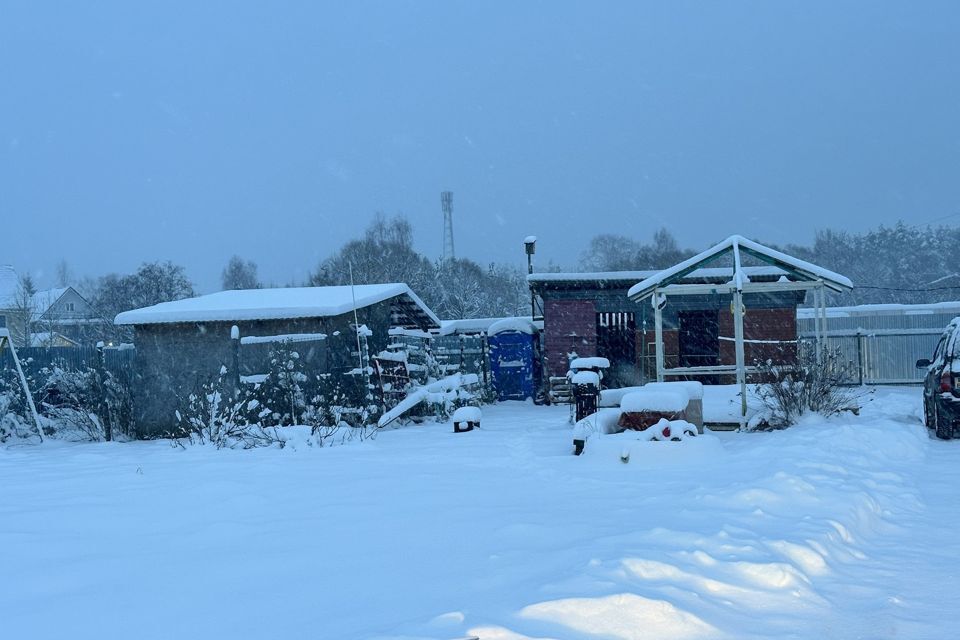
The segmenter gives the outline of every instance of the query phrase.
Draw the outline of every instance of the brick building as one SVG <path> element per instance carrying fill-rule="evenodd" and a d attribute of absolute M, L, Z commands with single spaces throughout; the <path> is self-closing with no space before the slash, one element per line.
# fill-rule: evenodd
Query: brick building
<path fill-rule="evenodd" d="M 546 370 L 550 376 L 564 376 L 570 356 L 600 356 L 610 359 L 612 384 L 638 383 L 656 378 L 654 312 L 649 300 L 639 303 L 630 300 L 626 294 L 632 286 L 660 272 L 654 271 L 622 271 L 595 273 L 539 273 L 528 276 L 529 287 L 542 301 L 544 330 L 543 335 Z M 703 294 L 671 300 L 663 311 L 663 338 L 667 367 L 734 364 L 732 296 Z M 788 360 L 795 354 L 793 342 L 796 338 L 796 307 L 804 301 L 805 291 L 773 291 L 744 295 L 746 337 L 747 360 L 774 358 Z M 730 268 L 700 268 L 684 276 L 681 282 L 690 284 L 719 285 L 730 281 Z M 788 275 L 784 270 L 771 266 L 743 267 L 752 282 L 775 282 Z"/>

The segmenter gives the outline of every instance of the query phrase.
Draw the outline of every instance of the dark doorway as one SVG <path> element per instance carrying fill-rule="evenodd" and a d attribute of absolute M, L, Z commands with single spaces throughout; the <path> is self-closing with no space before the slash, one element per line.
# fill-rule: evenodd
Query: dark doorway
<path fill-rule="evenodd" d="M 714 310 L 679 311 L 679 366 L 687 367 L 715 366 L 719 364 L 719 325 L 718 312 Z"/>
<path fill-rule="evenodd" d="M 597 355 L 606 358 L 610 361 L 611 369 L 605 374 L 604 385 L 614 388 L 639 384 L 640 373 L 637 367 L 635 314 L 631 312 L 602 312 L 597 314 Z"/>

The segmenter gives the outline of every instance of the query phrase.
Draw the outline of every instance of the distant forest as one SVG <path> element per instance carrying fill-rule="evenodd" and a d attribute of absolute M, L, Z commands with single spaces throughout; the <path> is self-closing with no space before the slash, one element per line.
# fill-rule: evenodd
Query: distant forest
<path fill-rule="evenodd" d="M 405 216 L 386 217 L 378 214 L 361 236 L 350 241 L 318 264 L 307 281 L 288 286 L 350 284 L 351 268 L 354 283 L 406 282 L 439 316 L 446 319 L 510 316 L 529 313 L 529 296 L 524 269 L 515 264 L 481 264 L 466 258 L 445 261 L 433 260 L 414 250 L 413 228 Z M 864 233 L 824 230 L 817 232 L 812 246 L 765 244 L 850 277 L 857 287 L 850 293 L 831 295 L 830 306 L 875 303 L 928 303 L 960 299 L 960 268 L 957 250 L 960 245 L 960 227 L 920 227 L 900 223 L 891 227 L 882 226 Z M 57 267 L 59 285 L 74 284 L 104 318 L 111 319 L 121 311 L 195 295 L 195 289 L 182 266 L 167 262 L 146 263 L 131 275 L 113 274 L 74 282 L 65 262 Z M 592 237 L 576 265 L 547 264 L 541 271 L 592 271 L 645 270 L 666 268 L 704 249 L 681 248 L 669 230 L 659 229 L 648 242 L 620 235 L 603 234 Z M 221 280 L 223 289 L 245 289 L 262 287 L 255 262 L 234 256 L 223 269 Z M 129 339 L 128 329 L 109 327 L 109 339 Z"/>
<path fill-rule="evenodd" d="M 761 237 L 756 240 L 771 247 L 847 276 L 855 283 L 855 289 L 847 294 L 831 294 L 829 304 L 835 306 L 880 303 L 914 304 L 960 300 L 960 263 L 957 250 L 960 245 L 960 227 L 924 227 L 908 225 L 901 222 L 891 227 L 882 226 L 861 234 L 831 230 L 817 231 L 813 246 L 781 245 L 764 242 Z M 680 249 L 670 232 L 661 228 L 649 245 L 621 235 L 600 235 L 593 238 L 581 257 L 579 268 L 583 271 L 603 271 L 665 268 L 704 249 Z"/>

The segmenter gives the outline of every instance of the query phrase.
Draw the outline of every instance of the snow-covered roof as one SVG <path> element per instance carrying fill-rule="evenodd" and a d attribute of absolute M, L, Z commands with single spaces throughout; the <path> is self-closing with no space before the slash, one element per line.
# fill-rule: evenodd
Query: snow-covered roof
<path fill-rule="evenodd" d="M 487 333 L 491 326 L 496 323 L 509 318 L 504 318 L 497 317 L 493 318 L 474 318 L 468 319 L 446 320 L 441 321 L 439 335 L 444 336 L 459 334 L 478 334 Z M 532 321 L 535 328 L 539 330 L 543 330 L 543 324 L 542 320 Z M 532 322 L 530 317 L 517 318 L 527 322 Z"/>
<path fill-rule="evenodd" d="M 500 333 L 509 332 L 518 332 L 532 335 L 536 333 L 537 329 L 534 323 L 530 318 L 518 317 L 510 317 L 500 319 L 488 326 L 487 335 L 491 337 Z"/>
<path fill-rule="evenodd" d="M 17 271 L 10 265 L 0 265 L 0 309 L 10 309 L 18 306 L 17 299 L 20 289 L 20 281 Z M 32 297 L 33 312 L 35 319 L 41 316 L 61 297 L 68 291 L 69 287 L 55 288 L 35 292 Z"/>
<path fill-rule="evenodd" d="M 407 285 L 402 283 L 374 284 L 317 287 L 284 288 L 225 291 L 156 305 L 121 313 L 114 318 L 117 325 L 134 325 L 175 323 L 286 319 L 335 316 L 347 313 L 354 309 L 354 295 L 358 309 L 404 295 L 425 317 L 426 321 L 434 326 L 440 326 L 440 320 Z"/>
<path fill-rule="evenodd" d="M 0 265 L 0 309 L 5 308 L 12 308 L 15 304 L 16 296 L 18 289 L 19 280 L 16 270 L 10 265 Z"/>
<path fill-rule="evenodd" d="M 630 288 L 627 295 L 634 300 L 646 298 L 656 289 L 678 281 L 687 276 L 701 269 L 703 265 L 731 253 L 737 258 L 735 264 L 721 270 L 730 276 L 737 286 L 750 278 L 749 268 L 740 266 L 739 257 L 741 253 L 748 255 L 781 269 L 792 277 L 807 281 L 822 281 L 827 287 L 836 291 L 845 291 L 853 288 L 852 282 L 844 276 L 770 248 L 738 235 L 733 235 L 722 242 L 676 265 L 648 277 Z"/>
<path fill-rule="evenodd" d="M 591 272 L 549 272 L 532 274 L 527 276 L 528 283 L 573 282 L 587 282 L 608 281 L 625 283 L 637 283 L 661 272 L 656 270 L 632 270 L 630 271 Z M 731 272 L 729 268 L 713 267 L 715 268 L 700 268 L 685 275 L 685 279 L 696 280 L 706 280 L 724 278 L 729 278 Z M 775 277 L 787 275 L 786 271 L 773 266 L 750 266 L 742 268 L 749 277 Z"/>
<path fill-rule="evenodd" d="M 57 346 L 57 343 L 66 343 L 63 345 L 78 346 L 78 342 L 58 332 L 31 332 L 30 337 L 32 347 L 46 347 Z"/>

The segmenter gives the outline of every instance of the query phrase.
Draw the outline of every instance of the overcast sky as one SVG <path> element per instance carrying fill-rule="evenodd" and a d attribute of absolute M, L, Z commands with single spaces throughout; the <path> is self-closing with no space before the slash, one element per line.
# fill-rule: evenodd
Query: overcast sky
<path fill-rule="evenodd" d="M 361 232 L 376 211 L 406 214 L 414 224 L 418 248 L 431 257 L 441 253 L 440 190 L 453 190 L 457 254 L 477 260 L 523 263 L 522 238 L 539 236 L 538 259 L 572 266 L 593 234 L 613 231 L 646 240 L 659 225 L 671 229 L 684 246 L 700 248 L 733 232 L 776 243 L 809 242 L 819 227 L 861 230 L 884 223 L 960 222 L 960 190 L 960 2 L 514 2 L 156 2 L 0 2 L 0 209 L 4 238 L 0 258 L 51 283 L 53 268 L 62 257 L 81 276 L 133 271 L 143 261 L 167 259 L 183 264 L 202 291 L 216 289 L 224 262 L 235 253 L 259 263 L 263 279 L 280 283 L 302 281 L 318 261 Z"/>

